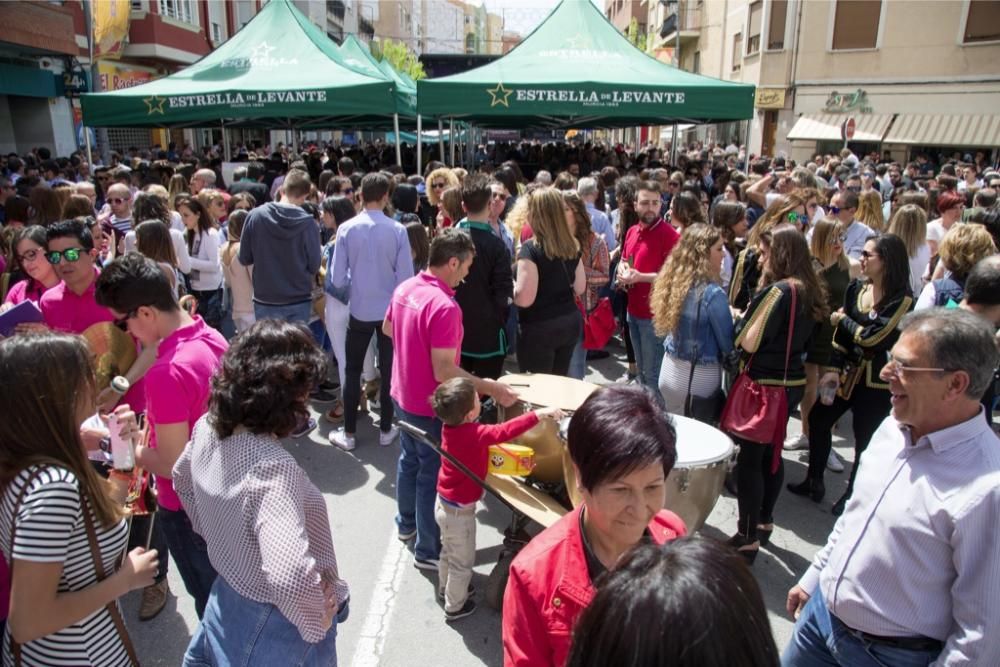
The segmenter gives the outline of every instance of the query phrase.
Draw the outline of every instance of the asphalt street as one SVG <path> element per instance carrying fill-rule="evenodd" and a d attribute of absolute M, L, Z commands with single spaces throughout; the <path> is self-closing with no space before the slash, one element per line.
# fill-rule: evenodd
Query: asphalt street
<path fill-rule="evenodd" d="M 487 578 L 496 563 L 510 510 L 488 497 L 478 512 L 477 561 L 473 582 L 480 606 L 475 614 L 448 625 L 434 594 L 435 573 L 414 569 L 412 553 L 396 539 L 394 494 L 398 445 L 379 447 L 376 428 L 364 414 L 359 419 L 358 448 L 347 454 L 328 444 L 327 435 L 332 426 L 320 420 L 320 426 L 308 436 L 285 442 L 326 498 L 341 573 L 351 586 L 351 611 L 349 619 L 338 627 L 338 658 L 341 665 L 362 667 L 502 665 L 501 616 L 481 602 Z M 816 550 L 823 544 L 835 520 L 829 509 L 846 487 L 847 472 L 827 475 L 827 499 L 821 504 L 783 492 L 776 511 L 776 529 L 769 546 L 761 551 L 753 568 L 764 595 L 775 639 L 782 649 L 790 637 L 792 623 L 783 609 L 786 593 L 804 571 Z M 148 622 L 138 622 L 139 591 L 123 599 L 125 619 L 143 665 L 177 666 L 198 623 L 193 604 L 171 562 L 169 577 L 172 594 L 160 616 Z M 724 540 L 736 530 L 736 501 L 724 491 L 701 533 Z M 624 374 L 623 349 L 612 347 L 612 358 L 590 363 L 588 380 L 597 383 L 613 382 Z M 801 452 L 785 452 L 786 481 L 799 481 L 805 476 L 805 463 L 800 461 Z M 850 433 L 842 427 L 834 436 L 835 449 L 848 461 L 854 458 L 851 442 L 841 437 Z M 799 433 L 799 421 L 793 419 L 788 432 Z M 697 635 L 699 628 L 677 629 Z"/>

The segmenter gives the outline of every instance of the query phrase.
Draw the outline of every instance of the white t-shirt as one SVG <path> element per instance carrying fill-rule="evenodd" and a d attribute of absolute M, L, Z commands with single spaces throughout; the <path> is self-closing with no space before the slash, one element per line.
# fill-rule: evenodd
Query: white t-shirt
<path fill-rule="evenodd" d="M 939 244 L 946 232 L 940 217 L 928 223 L 927 226 L 926 239 Z"/>
<path fill-rule="evenodd" d="M 909 258 L 911 291 L 914 296 L 921 295 L 923 288 L 923 276 L 927 269 L 931 255 L 929 244 L 924 243 L 918 250 L 915 256 Z"/>

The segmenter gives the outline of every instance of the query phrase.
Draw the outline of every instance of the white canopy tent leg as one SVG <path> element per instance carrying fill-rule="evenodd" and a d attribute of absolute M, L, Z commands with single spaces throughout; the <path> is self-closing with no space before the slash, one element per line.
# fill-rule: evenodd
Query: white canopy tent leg
<path fill-rule="evenodd" d="M 746 119 L 746 128 L 744 136 L 745 155 L 744 156 L 744 173 L 749 175 L 749 163 L 750 159 L 749 142 L 752 119 Z"/>
<path fill-rule="evenodd" d="M 438 122 L 438 140 L 439 146 L 438 160 L 442 162 L 444 161 L 445 151 L 444 153 L 443 122 L 439 117 Z"/>
<path fill-rule="evenodd" d="M 395 139 L 396 161 L 397 166 L 402 166 L 401 155 L 401 143 L 398 113 L 394 113 L 393 118 Z"/>
<path fill-rule="evenodd" d="M 455 147 L 454 124 L 454 117 L 450 118 L 449 131 L 449 166 L 454 168 L 455 164 Z"/>
<path fill-rule="evenodd" d="M 417 135 L 416 156 L 416 164 L 415 173 L 420 174 L 422 170 L 422 118 L 418 113 L 416 120 Z"/>
<path fill-rule="evenodd" d="M 220 121 L 221 125 L 221 129 L 223 142 L 224 152 L 224 159 L 227 163 L 231 161 L 231 148 L 228 133 L 227 133 L 224 121 Z"/>

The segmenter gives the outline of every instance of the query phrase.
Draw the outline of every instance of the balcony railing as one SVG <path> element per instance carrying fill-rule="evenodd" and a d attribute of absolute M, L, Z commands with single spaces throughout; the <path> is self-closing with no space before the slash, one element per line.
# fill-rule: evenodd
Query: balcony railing
<path fill-rule="evenodd" d="M 671 3 L 667 5 L 668 9 L 672 10 L 670 14 L 666 16 L 661 26 L 659 34 L 661 38 L 665 38 L 674 33 L 678 28 L 678 23 L 681 32 L 699 31 L 701 27 L 701 7 L 692 3 L 681 2 L 683 3 Z"/>

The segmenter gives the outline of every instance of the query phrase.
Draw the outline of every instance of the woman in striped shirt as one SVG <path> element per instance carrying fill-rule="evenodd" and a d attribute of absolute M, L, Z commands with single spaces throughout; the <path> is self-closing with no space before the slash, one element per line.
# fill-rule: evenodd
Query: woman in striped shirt
<path fill-rule="evenodd" d="M 3 664 L 33 665 L 123 665 L 138 664 L 115 601 L 125 593 L 151 584 L 158 567 L 157 552 L 138 548 L 129 553 L 120 569 L 115 569 L 127 542 L 127 526 L 121 511 L 105 493 L 105 484 L 90 466 L 80 438 L 80 425 L 95 410 L 96 392 L 90 351 L 80 337 L 58 334 L 16 336 L 0 342 L 0 407 L 0 487 L 0 547 L 12 570 L 9 620 L 3 639 Z M 134 415 L 124 406 L 118 410 L 124 438 L 136 434 Z"/>

